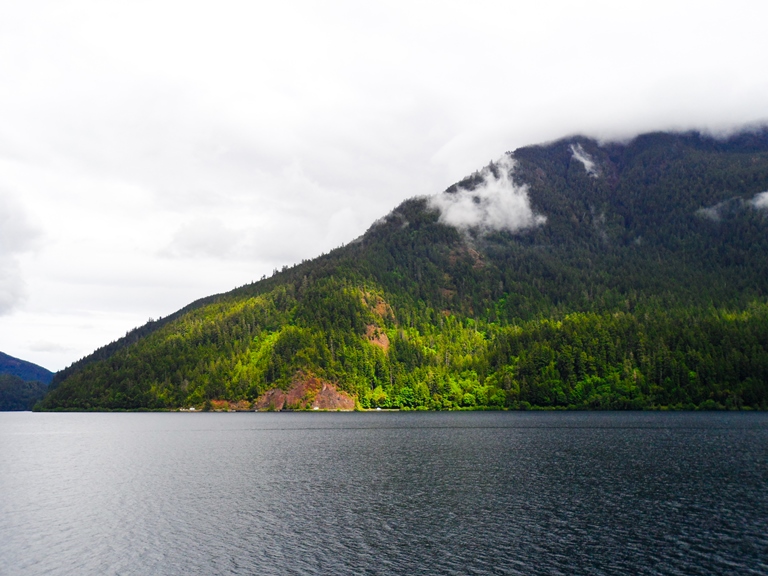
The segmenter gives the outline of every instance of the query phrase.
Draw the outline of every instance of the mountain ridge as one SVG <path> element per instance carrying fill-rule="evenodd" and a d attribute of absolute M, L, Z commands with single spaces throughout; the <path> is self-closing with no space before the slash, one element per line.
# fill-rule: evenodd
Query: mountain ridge
<path fill-rule="evenodd" d="M 593 408 L 636 408 L 658 406 L 766 406 L 767 371 L 765 309 L 768 292 L 767 214 L 762 195 L 768 188 L 768 130 L 762 128 L 720 140 L 696 133 L 641 135 L 627 143 L 601 143 L 579 136 L 516 150 L 451 186 L 441 195 L 406 200 L 351 243 L 261 281 L 194 302 L 167 318 L 145 325 L 61 372 L 40 408 L 170 408 L 224 399 L 253 402 L 270 389 L 288 387 L 300 373 L 323 379 L 355 397 L 361 407 L 425 407 L 435 409 L 483 406 L 518 408 L 528 405 Z M 387 338 L 386 351 L 368 338 L 374 333 Z M 606 341 L 584 343 L 603 333 Z M 391 314 L 375 312 L 380 302 Z"/>
<path fill-rule="evenodd" d="M 20 378 L 25 381 L 39 381 L 45 384 L 50 384 L 53 377 L 54 373 L 34 363 L 19 359 L 4 353 L 0 352 L 0 373 L 11 374 Z"/>

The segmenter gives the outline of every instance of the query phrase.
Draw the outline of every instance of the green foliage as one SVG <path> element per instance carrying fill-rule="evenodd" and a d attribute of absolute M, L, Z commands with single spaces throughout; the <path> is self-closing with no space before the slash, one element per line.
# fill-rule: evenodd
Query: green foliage
<path fill-rule="evenodd" d="M 423 198 L 406 201 L 356 242 L 257 283 L 194 303 L 170 317 L 144 326 L 63 371 L 40 407 L 47 409 L 125 409 L 211 406 L 211 400 L 253 400 L 272 387 L 288 387 L 297 373 L 311 373 L 354 395 L 362 408 L 449 409 L 556 407 L 586 409 L 768 407 L 768 214 L 748 204 L 754 194 L 768 189 L 768 132 L 717 141 L 696 135 L 645 135 L 628 144 L 601 147 L 587 139 L 578 140 L 600 167 L 600 178 L 591 178 L 571 155 L 570 140 L 516 151 L 516 179 L 527 182 L 533 208 L 547 217 L 547 224 L 522 233 L 463 234 L 442 224 Z M 482 177 L 475 175 L 455 187 L 482 186 Z"/>
<path fill-rule="evenodd" d="M 19 377 L 11 374 L 4 374 L 0 373 L 0 411 L 19 411 L 30 410 L 38 401 L 42 399 L 47 390 L 47 385 L 38 381 L 26 381 Z"/>

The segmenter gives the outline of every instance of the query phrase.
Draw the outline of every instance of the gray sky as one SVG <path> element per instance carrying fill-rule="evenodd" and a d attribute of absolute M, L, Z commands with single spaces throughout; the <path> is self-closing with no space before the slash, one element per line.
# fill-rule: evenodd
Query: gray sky
<path fill-rule="evenodd" d="M 511 149 L 579 132 L 605 138 L 624 138 L 645 130 L 699 128 L 720 131 L 745 123 L 768 120 L 768 5 L 758 1 L 636 2 L 444 2 L 249 2 L 9 0 L 0 4 L 0 351 L 58 370 L 152 317 L 165 316 L 197 298 L 250 282 L 279 267 L 314 257 L 356 237 L 405 198 L 438 192 Z"/>

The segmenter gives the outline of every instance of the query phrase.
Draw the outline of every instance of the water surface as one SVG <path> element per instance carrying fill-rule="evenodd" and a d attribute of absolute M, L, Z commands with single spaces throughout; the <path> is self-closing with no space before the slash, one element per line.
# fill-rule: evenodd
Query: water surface
<path fill-rule="evenodd" d="M 299 574 L 768 574 L 768 413 L 493 413 L 160 413 L 62 414 L 0 413 L 0 574 Z"/>

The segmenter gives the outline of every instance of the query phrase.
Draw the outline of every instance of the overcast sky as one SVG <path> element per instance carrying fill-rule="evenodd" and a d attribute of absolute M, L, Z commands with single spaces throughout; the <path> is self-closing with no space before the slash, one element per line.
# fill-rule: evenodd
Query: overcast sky
<path fill-rule="evenodd" d="M 636 2 L 623 1 L 383 2 L 254 2 L 7 0 L 0 4 L 0 351 L 58 370 L 152 317 L 165 316 L 197 298 L 230 289 L 354 239 L 407 197 L 436 193 L 509 150 L 579 132 L 605 138 L 627 137 L 645 130 L 699 128 L 719 130 L 768 119 L 768 4 L 756 1 Z"/>

